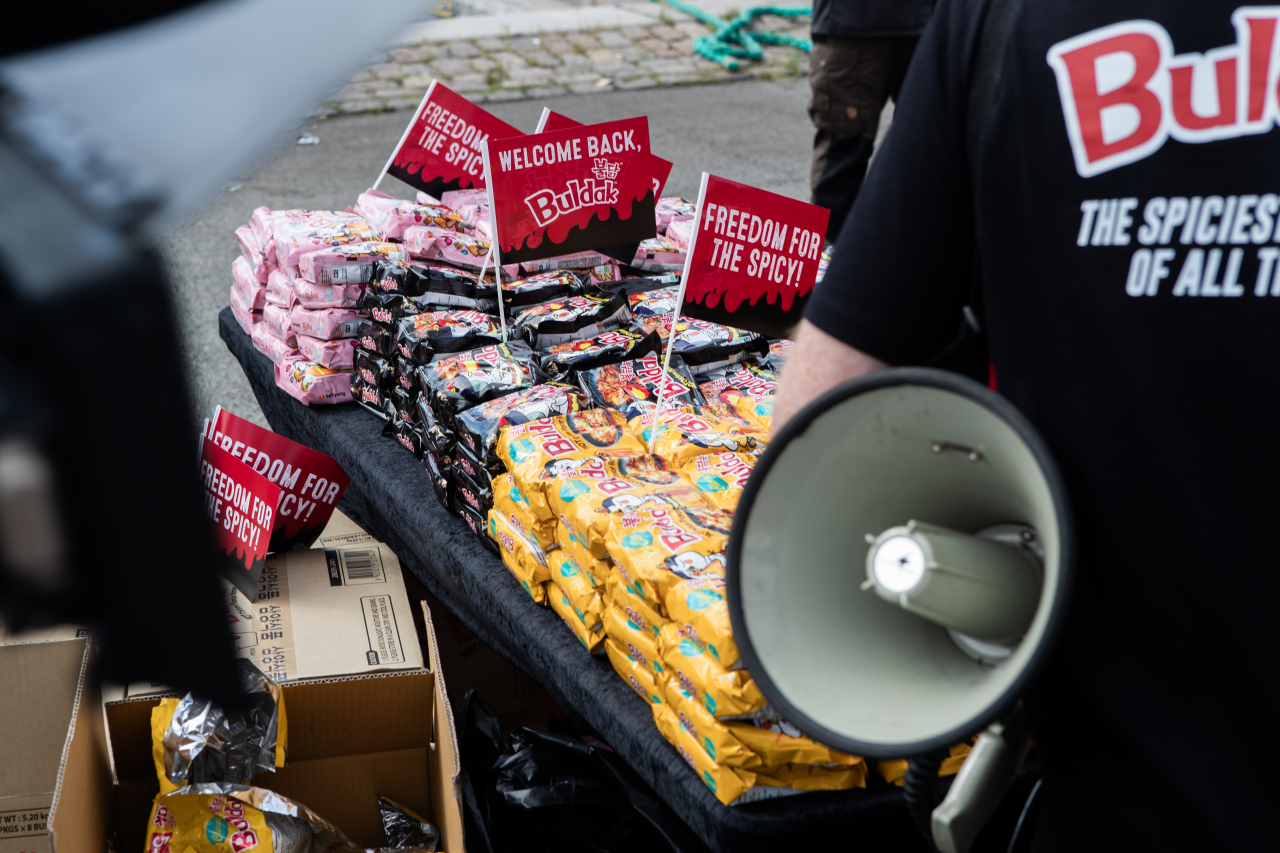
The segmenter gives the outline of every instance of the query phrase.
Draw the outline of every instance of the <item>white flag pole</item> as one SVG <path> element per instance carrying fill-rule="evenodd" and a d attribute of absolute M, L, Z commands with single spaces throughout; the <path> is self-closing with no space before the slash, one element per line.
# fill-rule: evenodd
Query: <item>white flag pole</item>
<path fill-rule="evenodd" d="M 550 112 L 549 108 L 544 107 L 536 128 L 533 135 L 536 135 L 542 133 L 549 118 Z"/>
<path fill-rule="evenodd" d="M 484 177 L 486 185 L 486 192 L 490 214 L 490 250 L 489 255 L 494 259 L 494 266 L 499 315 L 502 332 L 502 341 L 506 343 L 508 332 L 505 317 L 503 284 L 496 216 L 496 208 L 491 171 L 489 140 L 487 138 L 483 144 Z"/>
<path fill-rule="evenodd" d="M 654 426 L 650 434 L 649 451 L 652 456 L 654 441 L 660 428 L 660 416 L 665 407 L 667 396 L 666 391 L 669 378 L 670 361 L 672 356 L 678 321 L 683 303 L 690 274 L 697 237 L 702 225 L 702 215 L 709 173 L 703 172 L 695 212 L 695 226 L 691 235 L 686 256 L 686 260 L 671 317 L 671 323 L 659 386 L 658 403 Z"/>
<path fill-rule="evenodd" d="M 402 136 L 389 157 L 372 188 L 376 190 L 387 173 L 389 169 L 430 98 L 438 82 L 433 79 L 425 95 L 408 123 Z"/>

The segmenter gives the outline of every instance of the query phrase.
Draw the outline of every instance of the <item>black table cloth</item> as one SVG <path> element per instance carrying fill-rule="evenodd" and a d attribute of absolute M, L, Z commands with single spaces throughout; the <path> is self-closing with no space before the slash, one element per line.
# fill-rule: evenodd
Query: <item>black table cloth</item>
<path fill-rule="evenodd" d="M 615 673 L 604 655 L 590 656 L 553 610 L 536 604 L 463 521 L 440 504 L 421 464 L 394 439 L 381 437 L 381 422 L 357 405 L 306 407 L 275 386 L 272 362 L 256 350 L 227 307 L 219 314 L 220 334 L 245 371 L 265 416 L 277 433 L 334 457 L 352 480 L 341 506 L 368 532 L 389 545 L 426 588 L 482 640 L 542 685 L 566 710 L 590 724 L 713 850 L 723 853 L 821 849 L 882 851 L 925 850 L 922 838 L 909 819 L 900 791 L 871 778 L 867 790 L 807 793 L 733 807 L 722 806 L 655 727 L 648 705 Z"/>

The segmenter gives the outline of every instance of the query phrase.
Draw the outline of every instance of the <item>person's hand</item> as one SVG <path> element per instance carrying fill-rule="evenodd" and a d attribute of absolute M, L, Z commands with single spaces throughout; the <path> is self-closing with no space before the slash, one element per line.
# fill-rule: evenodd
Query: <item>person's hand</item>
<path fill-rule="evenodd" d="M 785 365 L 775 400 L 770 430 L 775 434 L 797 413 L 809 403 L 827 391 L 850 380 L 874 371 L 884 369 L 889 365 L 848 345 L 826 333 L 807 321 L 801 321 L 793 350 Z"/>

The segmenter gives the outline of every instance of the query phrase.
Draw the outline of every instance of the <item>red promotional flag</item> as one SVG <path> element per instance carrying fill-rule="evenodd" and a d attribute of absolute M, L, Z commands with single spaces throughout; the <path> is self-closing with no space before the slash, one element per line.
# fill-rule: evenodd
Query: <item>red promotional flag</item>
<path fill-rule="evenodd" d="M 704 173 L 697 205 L 695 229 L 691 237 L 682 284 L 684 300 L 680 311 L 689 316 L 761 333 L 768 337 L 783 337 L 799 321 L 815 283 L 830 211 L 807 203 Z"/>
<path fill-rule="evenodd" d="M 201 442 L 201 477 L 204 487 L 207 514 L 214 526 L 218 562 L 225 576 L 250 598 L 255 596 L 265 563 L 276 509 L 282 490 L 260 474 L 256 473 L 221 447 L 206 437 Z"/>
<path fill-rule="evenodd" d="M 379 185 L 383 175 L 390 174 L 407 184 L 438 198 L 443 192 L 471 188 L 484 189 L 483 150 L 486 140 L 522 136 L 520 131 L 434 80 L 373 188 Z"/>
<path fill-rule="evenodd" d="M 234 459 L 240 461 L 283 492 L 271 534 L 269 551 L 281 551 L 308 547 L 317 539 L 351 480 L 333 458 L 256 425 L 219 407 L 207 428 L 206 437 Z"/>
<path fill-rule="evenodd" d="M 581 127 L 583 124 L 545 107 L 535 134 L 545 133 Z M 673 167 L 673 163 L 655 155 L 650 154 L 655 199 L 661 198 L 663 189 Z"/>
<path fill-rule="evenodd" d="M 656 235 L 647 119 L 642 117 L 579 127 L 531 136 L 487 141 L 485 164 L 490 204 L 495 226 L 494 245 L 504 265 L 648 239 Z"/>

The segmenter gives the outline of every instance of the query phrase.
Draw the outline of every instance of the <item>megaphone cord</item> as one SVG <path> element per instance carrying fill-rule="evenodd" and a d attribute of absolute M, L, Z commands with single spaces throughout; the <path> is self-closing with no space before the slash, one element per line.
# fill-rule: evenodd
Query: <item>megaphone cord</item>
<path fill-rule="evenodd" d="M 937 850 L 933 837 L 932 824 L 932 815 L 939 803 L 937 789 L 940 769 L 942 762 L 949 754 L 947 749 L 911 758 L 908 764 L 904 780 L 904 796 L 909 813 L 913 821 L 924 836 L 931 850 Z"/>

